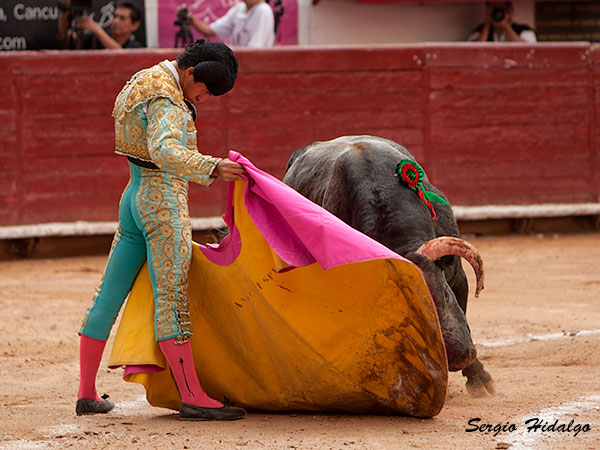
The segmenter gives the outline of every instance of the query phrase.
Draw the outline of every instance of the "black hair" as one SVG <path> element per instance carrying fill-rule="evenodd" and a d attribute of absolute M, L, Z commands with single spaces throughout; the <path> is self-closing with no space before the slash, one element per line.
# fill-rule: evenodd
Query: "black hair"
<path fill-rule="evenodd" d="M 207 42 L 202 39 L 198 39 L 186 48 L 184 52 L 176 57 L 177 65 L 182 69 L 193 67 L 193 71 L 194 81 L 206 84 L 208 90 L 214 96 L 222 95 L 232 89 L 236 80 L 239 66 L 238 61 L 233 52 L 227 45 L 219 42 Z"/>
<path fill-rule="evenodd" d="M 119 0 L 115 6 L 115 10 L 118 8 L 126 8 L 130 10 L 130 17 L 132 22 L 140 22 L 142 18 L 142 12 L 139 6 L 133 2 L 129 0 Z"/>

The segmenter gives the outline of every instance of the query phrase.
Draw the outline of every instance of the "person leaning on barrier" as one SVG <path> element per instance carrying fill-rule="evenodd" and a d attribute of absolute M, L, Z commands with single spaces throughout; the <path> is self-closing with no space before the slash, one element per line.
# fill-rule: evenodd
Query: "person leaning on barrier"
<path fill-rule="evenodd" d="M 483 42 L 489 41 L 502 42 L 524 42 L 533 43 L 537 42 L 536 33 L 529 25 L 514 23 L 512 17 L 514 11 L 513 2 L 486 2 L 485 21 L 473 30 L 467 40 Z"/>
<path fill-rule="evenodd" d="M 263 0 L 244 0 L 233 5 L 226 13 L 226 14 L 210 24 L 191 16 L 191 25 L 206 37 L 216 36 L 222 40 L 230 37 L 232 46 L 239 46 L 260 48 L 263 47 L 272 47 L 275 41 L 274 22 L 274 16 L 272 8 Z"/>
<path fill-rule="evenodd" d="M 107 27 L 103 28 L 90 17 L 84 15 L 77 17 L 74 21 L 74 28 L 69 27 L 73 19 L 70 9 L 71 0 L 65 0 L 64 9 L 59 17 L 58 28 L 59 38 L 65 48 L 76 49 L 119 49 L 142 48 L 142 44 L 136 40 L 134 34 L 140 26 L 142 17 L 142 11 L 134 2 L 127 0 L 119 1 L 116 5 L 111 24 Z"/>

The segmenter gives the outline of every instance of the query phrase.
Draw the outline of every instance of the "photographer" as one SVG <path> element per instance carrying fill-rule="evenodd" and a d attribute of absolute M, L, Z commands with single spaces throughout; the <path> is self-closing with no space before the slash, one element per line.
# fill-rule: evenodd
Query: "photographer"
<path fill-rule="evenodd" d="M 133 2 L 126 0 L 118 2 L 115 8 L 112 21 L 108 27 L 103 28 L 90 17 L 86 15 L 72 12 L 71 2 L 74 7 L 77 0 L 65 0 L 63 10 L 59 18 L 58 25 L 59 38 L 65 48 L 76 49 L 109 49 L 140 48 L 144 46 L 135 39 L 134 33 L 140 27 L 142 15 L 140 8 Z"/>
<path fill-rule="evenodd" d="M 274 25 L 274 16 L 272 8 L 263 0 L 244 0 L 241 2 L 237 3 L 228 10 L 226 14 L 210 24 L 191 16 L 191 25 L 205 36 L 209 37 L 216 36 L 222 40 L 231 37 L 231 46 L 241 46 L 258 48 L 263 47 L 270 47 L 274 45 L 275 38 Z"/>
<path fill-rule="evenodd" d="M 484 42 L 488 41 L 503 42 L 521 42 L 536 43 L 537 39 L 535 31 L 529 26 L 525 24 L 519 24 L 512 22 L 512 16 L 514 11 L 513 2 L 486 2 L 485 21 L 476 28 L 467 39 L 469 41 L 475 41 Z"/>

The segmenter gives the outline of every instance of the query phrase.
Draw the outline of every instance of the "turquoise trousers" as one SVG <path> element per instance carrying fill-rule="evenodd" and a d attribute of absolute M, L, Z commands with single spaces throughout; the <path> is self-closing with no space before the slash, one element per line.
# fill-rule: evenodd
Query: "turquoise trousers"
<path fill-rule="evenodd" d="M 185 179 L 157 170 L 147 169 L 130 163 L 130 180 L 122 195 L 119 210 L 119 225 L 113 241 L 104 273 L 78 333 L 100 340 L 106 341 L 122 306 L 143 264 L 147 260 L 155 301 L 155 336 L 158 341 L 174 338 L 179 342 L 186 342 L 191 335 L 189 317 L 187 291 L 188 274 L 191 260 L 191 226 L 187 202 L 188 183 Z"/>

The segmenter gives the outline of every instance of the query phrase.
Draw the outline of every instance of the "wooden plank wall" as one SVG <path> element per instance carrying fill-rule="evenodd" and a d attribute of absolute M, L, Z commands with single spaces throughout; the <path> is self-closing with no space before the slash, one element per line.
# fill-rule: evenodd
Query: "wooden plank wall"
<path fill-rule="evenodd" d="M 237 49 L 241 71 L 234 91 L 201 105 L 197 121 L 199 150 L 222 157 L 235 148 L 261 168 L 281 178 L 290 153 L 310 143 L 349 134 L 368 134 L 385 136 L 406 145 L 421 162 L 434 182 L 445 191 L 454 205 L 565 203 L 599 202 L 600 198 L 600 160 L 597 147 L 600 137 L 600 74 L 598 53 L 587 43 L 525 45 L 475 44 L 357 47 L 281 47 L 268 50 Z M 22 52 L 0 53 L 0 226 L 51 222 L 116 221 L 118 200 L 128 177 L 126 161 L 113 153 L 112 101 L 133 72 L 178 54 L 173 50 L 127 50 L 123 51 Z M 194 218 L 222 215 L 226 193 L 225 183 L 217 182 L 210 188 L 191 186 L 190 209 Z"/>

